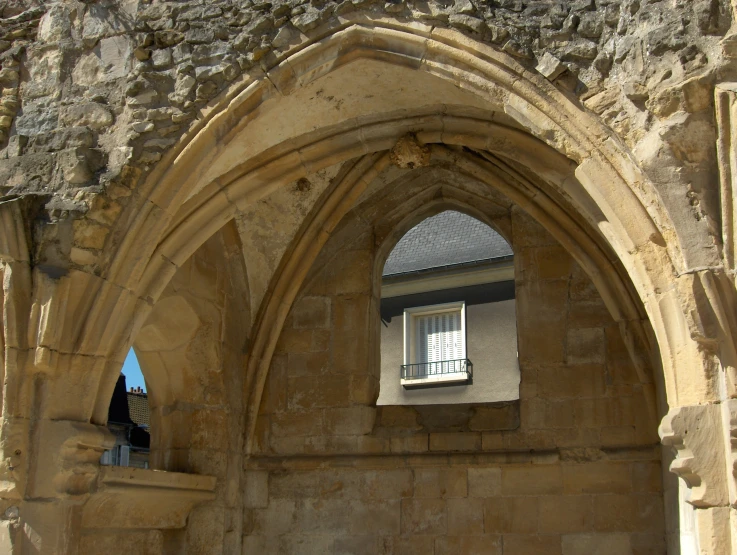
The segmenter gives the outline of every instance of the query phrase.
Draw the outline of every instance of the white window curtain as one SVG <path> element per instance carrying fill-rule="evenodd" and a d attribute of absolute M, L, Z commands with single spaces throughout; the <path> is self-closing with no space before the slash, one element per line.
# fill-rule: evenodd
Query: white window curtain
<path fill-rule="evenodd" d="M 120 453 L 119 466 L 127 467 L 129 464 L 130 446 L 120 445 Z"/>
<path fill-rule="evenodd" d="M 461 311 L 454 311 L 420 316 L 416 320 L 417 332 L 417 363 L 428 363 L 427 374 L 445 373 L 453 371 L 453 364 L 447 362 L 465 358 L 464 346 L 462 338 Z"/>

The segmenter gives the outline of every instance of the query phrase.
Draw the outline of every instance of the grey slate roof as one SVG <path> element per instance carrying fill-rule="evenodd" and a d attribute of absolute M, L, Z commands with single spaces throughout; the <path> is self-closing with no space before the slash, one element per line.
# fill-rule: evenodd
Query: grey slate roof
<path fill-rule="evenodd" d="M 388 276 L 505 257 L 513 255 L 511 247 L 498 233 L 485 224 L 468 215 L 455 211 L 446 211 L 424 220 L 405 234 L 392 251 L 384 266 L 383 276 Z"/>

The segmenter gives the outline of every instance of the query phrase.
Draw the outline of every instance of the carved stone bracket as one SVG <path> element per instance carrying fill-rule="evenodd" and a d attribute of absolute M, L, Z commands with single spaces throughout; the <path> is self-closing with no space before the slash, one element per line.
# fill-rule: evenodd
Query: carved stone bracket
<path fill-rule="evenodd" d="M 726 470 L 722 446 L 724 441 L 721 408 L 718 403 L 705 405 L 672 408 L 662 420 L 659 431 L 663 444 L 671 446 L 676 450 L 676 457 L 669 469 L 683 479 L 691 489 L 691 498 L 689 502 L 696 507 L 711 507 L 726 506 L 728 502 Z"/>
<path fill-rule="evenodd" d="M 117 467 L 102 467 L 99 474 L 96 491 L 85 504 L 82 514 L 82 525 L 86 528 L 140 528 L 151 529 L 180 528 L 185 526 L 189 513 L 196 504 L 215 499 L 216 477 L 144 469 Z"/>
<path fill-rule="evenodd" d="M 88 423 L 69 421 L 55 421 L 45 420 L 39 423 L 38 450 L 32 460 L 30 474 L 36 478 L 29 485 L 31 496 L 52 498 L 62 496 L 81 497 L 92 492 L 99 470 L 99 461 L 103 452 L 114 445 L 114 437 L 107 428 Z"/>
<path fill-rule="evenodd" d="M 390 159 L 393 164 L 401 168 L 410 169 L 427 166 L 430 161 L 430 149 L 425 145 L 421 145 L 413 134 L 408 134 L 398 140 L 394 147 L 390 150 Z"/>

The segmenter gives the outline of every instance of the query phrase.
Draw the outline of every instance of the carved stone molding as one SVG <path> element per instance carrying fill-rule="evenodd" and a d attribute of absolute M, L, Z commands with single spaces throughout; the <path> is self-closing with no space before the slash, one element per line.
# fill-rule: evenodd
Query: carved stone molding
<path fill-rule="evenodd" d="M 691 337 L 698 342 L 701 356 L 706 360 L 711 360 L 707 364 L 714 366 L 714 370 L 706 375 L 711 384 L 713 399 L 722 398 L 725 393 L 727 398 L 737 398 L 737 346 L 735 342 L 737 335 L 737 297 L 734 286 L 734 277 L 721 270 L 703 270 L 686 276 L 682 276 L 677 286 L 682 292 L 682 305 Z M 695 372 L 679 377 L 679 389 L 686 390 L 691 387 L 697 387 L 696 383 L 687 383 L 686 380 L 703 380 L 704 375 Z M 722 391 L 721 377 L 717 369 L 719 365 L 726 374 L 726 390 Z"/>
<path fill-rule="evenodd" d="M 720 175 L 721 224 L 722 228 L 723 254 L 728 268 L 735 270 L 735 258 L 737 218 L 734 205 L 735 193 L 737 189 L 737 83 L 723 83 L 716 86 L 715 93 L 716 118 L 717 126 L 717 157 Z"/>
<path fill-rule="evenodd" d="M 19 417 L 28 382 L 24 378 L 23 371 L 27 357 L 27 323 L 30 310 L 32 285 L 29 248 L 30 240 L 25 217 L 32 210 L 36 199 L 13 199 L 0 202 L 0 378 L 3 384 L 0 390 L 0 407 L 4 416 L 0 430 L 0 497 L 16 499 L 21 498 L 25 484 L 28 441 L 28 419 Z"/>
<path fill-rule="evenodd" d="M 726 467 L 723 457 L 723 433 L 721 408 L 719 404 L 704 405 L 673 408 L 662 420 L 659 431 L 663 444 L 673 447 L 676 451 L 676 456 L 669 469 L 683 479 L 691 489 L 691 498 L 689 502 L 696 507 L 711 507 L 726 506 L 728 502 Z"/>
<path fill-rule="evenodd" d="M 93 491 L 99 470 L 99 461 L 103 452 L 114 445 L 114 437 L 106 427 L 81 422 L 44 420 L 39 425 L 37 446 L 29 474 L 36 478 L 29 482 L 29 494 L 35 497 L 83 496 Z"/>

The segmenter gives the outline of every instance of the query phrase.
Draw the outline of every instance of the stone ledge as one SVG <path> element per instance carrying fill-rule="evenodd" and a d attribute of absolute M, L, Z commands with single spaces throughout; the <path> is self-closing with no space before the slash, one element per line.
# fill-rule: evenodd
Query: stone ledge
<path fill-rule="evenodd" d="M 572 449 L 522 450 L 498 450 L 463 452 L 428 452 L 412 454 L 391 453 L 362 455 L 357 453 L 343 454 L 308 455 L 251 456 L 245 463 L 245 470 L 305 470 L 319 468 L 354 468 L 358 469 L 385 468 L 410 468 L 414 466 L 485 465 L 546 465 L 555 464 L 574 465 L 586 462 L 625 462 L 660 461 L 661 449 L 660 443 L 646 446 L 634 446 L 601 450 Z M 571 457 L 571 451 L 576 451 L 576 457 Z"/>
<path fill-rule="evenodd" d="M 193 507 L 201 502 L 214 500 L 216 481 L 215 477 L 154 470 L 122 467 L 102 467 L 98 479 L 97 490 L 85 504 L 82 514 L 82 527 L 87 528 L 128 528 L 151 529 L 180 528 L 184 527 L 188 516 Z"/>

